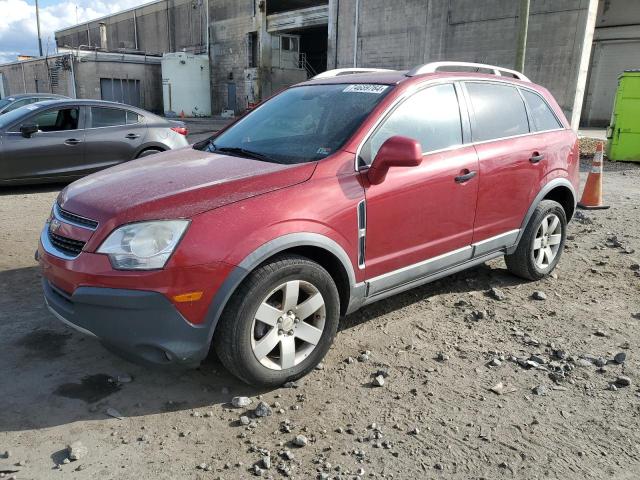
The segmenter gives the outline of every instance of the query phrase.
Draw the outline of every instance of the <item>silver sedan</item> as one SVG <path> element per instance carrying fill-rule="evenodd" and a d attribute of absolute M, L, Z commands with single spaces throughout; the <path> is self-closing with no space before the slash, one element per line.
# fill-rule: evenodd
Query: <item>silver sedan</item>
<path fill-rule="evenodd" d="M 152 154 L 188 146 L 186 127 L 183 122 L 171 121 L 135 107 L 116 103 L 94 100 L 80 100 L 70 99 L 48 101 L 27 105 L 0 116 L 0 185 L 69 181 L 110 166 Z"/>

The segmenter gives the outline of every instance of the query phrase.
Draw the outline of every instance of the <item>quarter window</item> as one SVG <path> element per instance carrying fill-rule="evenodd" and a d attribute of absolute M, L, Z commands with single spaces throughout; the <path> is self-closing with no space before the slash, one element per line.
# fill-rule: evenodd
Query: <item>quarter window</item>
<path fill-rule="evenodd" d="M 361 161 L 367 164 L 372 162 L 381 146 L 389 138 L 397 135 L 408 137 L 420 142 L 423 152 L 428 152 L 442 149 L 462 144 L 462 130 L 460 112 L 455 87 L 451 84 L 444 84 L 427 88 L 415 94 L 399 105 L 382 124 L 365 144 L 361 153 Z"/>
<path fill-rule="evenodd" d="M 535 127 L 535 131 L 542 131 L 563 128 L 546 102 L 536 93 L 522 89 L 523 96 L 524 96 L 529 108 L 530 114 L 534 124 L 532 127 Z"/>
<path fill-rule="evenodd" d="M 127 111 L 126 114 L 126 121 L 127 125 L 136 124 L 141 122 L 142 120 L 142 116 L 141 116 L 136 113 L 131 111 Z"/>
<path fill-rule="evenodd" d="M 101 127 L 119 126 L 127 124 L 127 111 L 113 108 L 109 108 L 91 107 L 92 127 L 96 128 Z"/>
<path fill-rule="evenodd" d="M 529 124 L 524 103 L 517 89 L 511 86 L 492 83 L 467 82 L 466 86 L 469 93 L 474 112 L 475 120 L 472 130 L 473 141 L 485 141 L 529 133 Z"/>
<path fill-rule="evenodd" d="M 79 110 L 78 108 L 67 108 L 63 109 L 57 109 L 45 111 L 36 115 L 28 122 L 37 125 L 39 130 L 45 132 L 51 132 L 71 130 L 75 130 L 78 128 Z"/>

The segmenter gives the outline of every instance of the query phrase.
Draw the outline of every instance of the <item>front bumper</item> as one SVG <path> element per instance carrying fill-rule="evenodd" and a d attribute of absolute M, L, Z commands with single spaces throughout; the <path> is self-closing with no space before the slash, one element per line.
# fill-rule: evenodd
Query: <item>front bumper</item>
<path fill-rule="evenodd" d="M 150 291 L 93 287 L 79 287 L 70 295 L 54 286 L 47 278 L 42 278 L 45 300 L 50 311 L 63 322 L 85 333 L 97 337 L 103 344 L 126 358 L 152 364 L 163 364 L 176 363 L 194 366 L 207 356 L 209 348 L 209 324 L 198 326 L 189 324 L 168 299 L 160 293 Z"/>

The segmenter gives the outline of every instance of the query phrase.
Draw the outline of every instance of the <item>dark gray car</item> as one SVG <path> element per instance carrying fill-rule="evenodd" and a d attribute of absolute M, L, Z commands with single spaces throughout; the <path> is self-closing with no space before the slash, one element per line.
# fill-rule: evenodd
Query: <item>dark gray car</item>
<path fill-rule="evenodd" d="M 38 102 L 50 100 L 65 99 L 70 98 L 62 95 L 43 93 L 26 93 L 24 94 L 13 95 L 2 99 L 0 99 L 0 115 L 4 114 L 26 105 Z"/>
<path fill-rule="evenodd" d="M 22 184 L 72 180 L 110 166 L 144 156 L 187 146 L 185 123 L 165 119 L 151 113 L 131 106 L 106 101 L 69 99 L 42 102 L 27 105 L 0 116 L 0 184 Z"/>

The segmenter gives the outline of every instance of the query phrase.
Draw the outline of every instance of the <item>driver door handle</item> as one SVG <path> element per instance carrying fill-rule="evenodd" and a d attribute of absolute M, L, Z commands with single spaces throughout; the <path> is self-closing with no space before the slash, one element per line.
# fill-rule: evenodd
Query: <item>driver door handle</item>
<path fill-rule="evenodd" d="M 541 154 L 537 152 L 534 152 L 532 157 L 529 159 L 531 163 L 538 163 L 542 160 L 544 159 L 544 154 Z"/>
<path fill-rule="evenodd" d="M 474 171 L 470 171 L 466 170 L 467 173 L 465 173 L 461 175 L 455 177 L 455 182 L 458 183 L 464 183 L 470 180 L 476 176 L 478 172 Z"/>
<path fill-rule="evenodd" d="M 63 142 L 67 145 L 71 146 L 78 145 L 82 141 L 74 138 L 70 138 L 72 139 L 68 139 Z"/>

